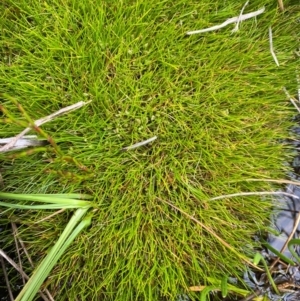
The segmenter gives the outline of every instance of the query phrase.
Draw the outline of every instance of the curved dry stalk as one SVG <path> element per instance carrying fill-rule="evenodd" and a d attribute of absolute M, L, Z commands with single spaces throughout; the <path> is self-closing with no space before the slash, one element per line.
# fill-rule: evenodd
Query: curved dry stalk
<path fill-rule="evenodd" d="M 235 197 L 244 196 L 267 195 L 283 195 L 291 197 L 296 199 L 300 199 L 299 197 L 293 194 L 285 192 L 240 192 L 242 193 L 237 193 L 225 195 L 217 196 L 219 197 L 210 198 L 208 201 L 218 200 L 221 199 Z"/>
<path fill-rule="evenodd" d="M 242 8 L 242 9 L 239 16 L 235 26 L 233 30 L 232 29 L 232 33 L 237 32 L 239 29 L 239 25 L 241 21 L 241 18 L 243 14 L 245 7 L 248 5 L 249 1 L 250 0 L 246 1 L 246 2 Z"/>
<path fill-rule="evenodd" d="M 277 66 L 279 66 L 279 63 L 273 48 L 273 39 L 271 25 L 269 28 L 269 34 L 270 50 L 271 54 Z"/>
<path fill-rule="evenodd" d="M 300 181 L 296 181 L 281 179 L 278 180 L 274 179 L 245 179 L 242 181 L 253 181 L 257 182 L 255 181 L 271 182 L 282 184 L 292 184 L 298 186 L 300 186 Z"/>
<path fill-rule="evenodd" d="M 256 11 L 243 15 L 241 15 L 237 17 L 233 17 L 228 19 L 224 22 L 218 25 L 213 26 L 208 28 L 202 29 L 200 30 L 190 31 L 185 34 L 190 35 L 201 33 L 203 33 L 220 29 L 230 24 L 243 21 L 257 16 L 265 11 L 265 9 L 264 7 Z"/>
<path fill-rule="evenodd" d="M 171 203 L 165 200 L 158 198 L 161 201 L 167 204 L 173 208 L 180 212 L 187 217 L 193 221 L 204 229 L 219 241 L 220 243 L 231 251 L 238 257 L 243 260 L 243 261 L 257 270 L 264 271 L 252 263 L 249 259 L 244 256 L 237 251 L 224 240 L 219 236 L 211 229 L 192 216 L 187 213 L 183 210 Z"/>

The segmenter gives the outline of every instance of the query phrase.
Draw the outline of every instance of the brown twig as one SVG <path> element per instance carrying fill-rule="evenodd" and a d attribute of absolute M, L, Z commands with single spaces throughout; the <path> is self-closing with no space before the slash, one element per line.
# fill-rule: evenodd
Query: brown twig
<path fill-rule="evenodd" d="M 20 269 L 23 271 L 22 265 L 21 258 L 19 250 L 19 247 L 17 239 L 17 228 L 15 223 L 13 222 L 11 222 L 11 224 L 13 232 L 14 239 L 16 247 L 17 255 L 18 255 L 19 265 Z M 22 274 L 21 274 L 23 282 L 24 285 L 26 283 L 25 279 Z"/>
<path fill-rule="evenodd" d="M 32 267 L 34 267 L 34 265 L 31 259 L 31 258 L 28 253 L 24 243 L 22 239 L 18 236 L 18 232 L 17 234 L 17 237 L 20 244 L 28 260 Z M 17 227 L 16 230 L 17 231 L 18 231 Z"/>
<path fill-rule="evenodd" d="M 1 264 L 4 275 L 5 280 L 7 289 L 8 291 L 9 297 L 11 301 L 14 301 L 14 299 L 10 285 L 6 270 L 5 264 L 2 256 L 0 256 Z"/>
<path fill-rule="evenodd" d="M 261 295 L 261 291 L 259 289 L 257 290 L 251 294 L 244 298 L 238 301 L 250 301 L 256 297 L 257 297 Z"/>
<path fill-rule="evenodd" d="M 38 221 L 34 222 L 34 224 L 36 224 L 49 219 L 56 215 L 61 213 L 65 211 L 65 209 L 61 209 L 48 216 Z"/>
<path fill-rule="evenodd" d="M 283 12 L 284 11 L 284 7 L 283 0 L 278 0 L 278 4 L 281 11 Z"/>

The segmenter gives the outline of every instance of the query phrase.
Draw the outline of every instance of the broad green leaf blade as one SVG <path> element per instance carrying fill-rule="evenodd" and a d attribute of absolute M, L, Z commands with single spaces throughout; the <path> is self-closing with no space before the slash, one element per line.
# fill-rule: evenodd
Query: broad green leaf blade
<path fill-rule="evenodd" d="M 83 229 L 87 228 L 91 223 L 91 219 L 93 214 L 88 214 L 90 215 L 86 216 L 72 232 L 68 238 L 54 256 L 51 261 L 50 260 L 47 266 L 46 265 L 42 267 L 41 266 L 42 272 L 42 276 L 41 274 L 40 278 L 36 278 L 36 281 L 33 288 L 29 299 L 21 299 L 21 301 L 25 301 L 32 300 L 35 296 L 38 291 L 45 280 L 49 275 L 51 271 L 57 262 L 69 246 L 80 233 Z M 22 298 L 25 298 L 25 294 L 24 297 Z"/>
<path fill-rule="evenodd" d="M 69 204 L 54 204 L 36 205 L 28 205 L 16 204 L 10 203 L 0 202 L 0 206 L 15 209 L 26 209 L 30 210 L 51 209 L 70 209 L 85 208 L 89 208 L 90 206 L 75 205 Z"/>
<path fill-rule="evenodd" d="M 56 197 L 54 193 L 54 195 L 39 195 L 27 194 L 29 195 L 24 194 L 20 194 L 6 193 L 0 192 L 0 198 L 2 199 L 19 200 L 30 201 L 41 202 L 57 204 L 68 204 L 73 205 L 78 207 L 83 206 L 87 206 L 87 205 L 91 206 L 92 203 L 88 201 L 74 199 L 70 199 L 66 197 Z"/>
<path fill-rule="evenodd" d="M 78 209 L 74 214 L 63 232 L 58 240 L 47 255 L 37 267 L 32 275 L 28 281 L 19 294 L 15 301 L 29 301 L 33 299 L 40 286 L 48 275 L 50 271 L 48 267 L 53 264 L 55 258 L 60 250 L 68 239 L 70 235 L 76 226 L 77 224 L 86 213 L 88 209 Z"/>
<path fill-rule="evenodd" d="M 87 199 L 92 199 L 93 197 L 89 195 L 85 194 L 71 193 L 63 193 L 61 194 L 30 194 L 28 195 L 36 196 L 49 197 L 53 197 L 69 199 L 76 199 L 80 200 Z"/>

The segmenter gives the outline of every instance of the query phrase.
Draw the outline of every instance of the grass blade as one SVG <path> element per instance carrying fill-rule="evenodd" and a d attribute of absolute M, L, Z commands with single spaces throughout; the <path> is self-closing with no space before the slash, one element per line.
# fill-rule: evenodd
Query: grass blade
<path fill-rule="evenodd" d="M 267 275 L 270 282 L 274 290 L 277 295 L 281 295 L 280 294 L 273 279 L 269 269 L 266 262 L 264 258 L 260 253 L 256 253 L 256 254 L 253 260 L 253 262 L 256 266 L 261 260 L 263 264 Z"/>
<path fill-rule="evenodd" d="M 296 252 L 295 251 L 293 247 L 296 245 L 300 245 L 300 239 L 294 239 L 290 240 L 288 244 L 288 248 L 291 253 L 295 259 L 296 259 L 299 264 L 300 262 L 300 258 Z"/>
<path fill-rule="evenodd" d="M 287 263 L 293 265 L 295 265 L 295 262 L 287 257 L 287 256 L 284 255 L 271 246 L 269 243 L 265 242 L 261 243 L 268 249 L 282 260 Z"/>

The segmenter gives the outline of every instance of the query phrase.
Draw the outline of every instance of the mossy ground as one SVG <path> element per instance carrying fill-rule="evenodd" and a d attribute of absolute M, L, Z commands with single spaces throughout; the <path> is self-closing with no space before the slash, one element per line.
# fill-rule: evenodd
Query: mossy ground
<path fill-rule="evenodd" d="M 161 296 L 171 301 L 190 286 L 207 283 L 208 277 L 220 278 L 225 274 L 239 277 L 245 263 L 212 235 L 163 201 L 170 202 L 199 220 L 241 254 L 251 257 L 254 251 L 253 234 L 266 228 L 271 201 L 257 197 L 226 198 L 218 201 L 208 201 L 211 197 L 245 191 L 268 191 L 275 188 L 266 182 L 246 182 L 248 178 L 265 179 L 282 177 L 286 171 L 285 163 L 291 153 L 280 141 L 287 137 L 294 110 L 285 97 L 282 88 L 295 89 L 297 60 L 294 52 L 299 43 L 299 9 L 286 1 L 287 12 L 278 12 L 276 1 L 251 1 L 245 13 L 265 7 L 267 11 L 258 17 L 241 23 L 239 32 L 232 34 L 230 26 L 216 32 L 187 37 L 187 31 L 216 25 L 239 14 L 245 1 L 192 1 L 85 1 L 67 0 L 61 1 L 7 0 L 1 3 L 1 41 L 0 78 L 1 104 L 19 121 L 25 119 L 11 99 L 18 101 L 34 120 L 81 100 L 93 100 L 89 105 L 44 125 L 42 129 L 54 139 L 64 155 L 74 158 L 89 169 L 84 171 L 55 153 L 52 148 L 11 161 L 4 155 L 1 170 L 6 191 L 40 193 L 84 192 L 93 195 L 98 205 L 91 227 L 76 239 L 49 277 L 48 284 L 57 300 L 159 300 Z M 37 263 L 55 242 L 72 213 L 64 212 L 44 222 L 36 223 L 51 212 L 7 212 L 1 218 L 3 223 L 12 219 L 19 224 L 22 238 Z M 20 133 L 23 127 L 6 119 L 0 130 L 1 138 Z M 125 152 L 121 148 L 157 135 L 158 139 L 150 145 Z M 272 25 L 274 44 L 280 67 L 276 66 L 269 51 L 268 28 Z M 14 243 L 8 231 L 1 241 L 4 246 Z M 25 271 L 31 272 L 24 259 Z"/>

